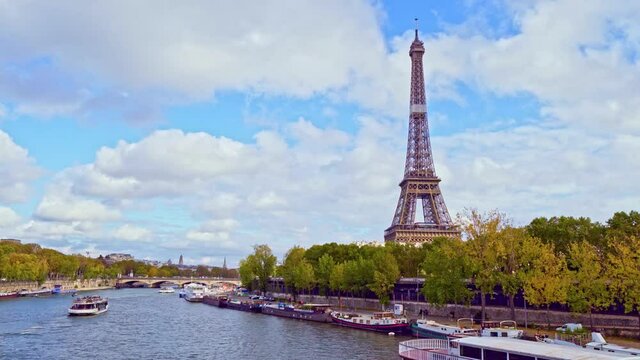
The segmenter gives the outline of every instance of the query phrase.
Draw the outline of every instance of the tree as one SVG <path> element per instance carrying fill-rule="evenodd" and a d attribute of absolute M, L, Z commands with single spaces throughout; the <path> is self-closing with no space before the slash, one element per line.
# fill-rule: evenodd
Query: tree
<path fill-rule="evenodd" d="M 554 302 L 565 303 L 567 298 L 568 278 L 566 274 L 566 262 L 563 254 L 556 254 L 551 244 L 542 244 L 539 248 L 537 255 L 534 259 L 531 269 L 528 273 L 524 280 L 523 288 L 526 301 L 535 306 L 546 306 L 547 310 L 547 326 L 550 326 L 549 309 L 550 304 Z"/>
<path fill-rule="evenodd" d="M 314 271 L 312 266 L 306 259 L 302 259 L 302 261 L 295 267 L 294 274 L 294 282 L 295 288 L 302 290 L 311 290 L 315 284 L 315 280 Z"/>
<path fill-rule="evenodd" d="M 425 278 L 425 282 L 422 288 L 422 292 L 428 302 L 438 307 L 444 306 L 449 303 L 460 304 L 468 304 L 473 295 L 467 286 L 467 280 L 470 275 L 470 266 L 464 243 L 460 239 L 454 238 L 435 238 L 421 266 Z M 456 309 L 454 306 L 454 317 Z"/>
<path fill-rule="evenodd" d="M 605 308 L 611 305 L 612 301 L 611 293 L 607 287 L 608 280 L 606 268 L 602 265 L 604 260 L 596 247 L 585 241 L 570 244 L 569 249 L 569 255 L 567 260 L 568 266 L 568 274 L 570 283 L 567 300 L 572 311 L 583 313 L 588 313 L 590 318 L 590 326 L 593 330 L 593 323 L 592 310 L 599 309 Z"/>
<path fill-rule="evenodd" d="M 196 276 L 201 277 L 206 277 L 211 275 L 211 273 L 207 267 L 203 265 L 198 265 L 195 272 Z"/>
<path fill-rule="evenodd" d="M 245 287 L 252 288 L 253 279 L 257 279 L 258 283 L 258 288 L 264 294 L 266 291 L 269 279 L 274 273 L 276 265 L 277 259 L 273 254 L 269 246 L 265 244 L 266 245 L 254 245 L 254 253 L 248 256 L 244 259 L 240 261 L 239 273 L 243 284 Z"/>
<path fill-rule="evenodd" d="M 616 212 L 607 222 L 607 233 L 610 239 L 625 239 L 628 237 L 633 237 L 640 238 L 640 212 L 636 211 L 631 211 L 627 214 L 626 212 Z"/>
<path fill-rule="evenodd" d="M 253 290 L 253 281 L 255 280 L 256 276 L 252 270 L 256 267 L 253 263 L 255 260 L 254 256 L 250 255 L 246 258 L 241 260 L 240 259 L 238 272 L 240 276 L 241 282 L 244 287 L 250 290 Z"/>
<path fill-rule="evenodd" d="M 568 253 L 570 244 L 576 242 L 585 241 L 601 249 L 604 247 L 604 237 L 605 229 L 601 224 L 592 222 L 591 219 L 583 217 L 578 218 L 561 216 L 559 217 L 552 217 L 548 219 L 544 217 L 534 219 L 527 227 L 527 231 L 533 236 L 539 238 L 542 242 L 553 245 L 555 251 L 566 256 Z"/>
<path fill-rule="evenodd" d="M 316 268 L 316 278 L 318 282 L 319 291 L 321 295 L 327 295 L 328 291 L 330 287 L 330 280 L 333 270 L 336 265 L 334 260 L 332 256 L 326 253 L 318 260 L 318 264 Z"/>
<path fill-rule="evenodd" d="M 610 242 L 612 245 L 612 250 L 607 257 L 607 267 L 611 277 L 610 287 L 618 300 L 624 304 L 625 312 L 629 313 L 635 310 L 638 314 L 639 328 L 640 326 L 640 238 L 634 236 L 630 236 L 623 239 L 617 239 L 613 238 Z"/>
<path fill-rule="evenodd" d="M 396 282 L 400 276 L 400 272 L 395 258 L 390 251 L 383 250 L 374 255 L 373 261 L 375 269 L 373 274 L 373 278 L 371 282 L 367 284 L 367 287 L 376 294 L 383 308 L 389 304 L 390 293 L 393 291 Z"/>
<path fill-rule="evenodd" d="M 37 281 L 38 283 L 42 283 L 46 280 L 46 276 L 48 272 L 48 266 L 46 260 L 33 254 L 27 254 L 14 252 L 0 257 L 0 275 L 9 280 Z"/>
<path fill-rule="evenodd" d="M 331 272 L 329 286 L 334 292 L 337 292 L 338 296 L 339 304 L 340 308 L 342 307 L 341 298 L 342 292 L 347 290 L 345 275 L 345 263 L 341 263 L 334 266 Z"/>
<path fill-rule="evenodd" d="M 499 242 L 499 233 L 507 224 L 504 215 L 496 210 L 482 214 L 476 209 L 465 209 L 462 214 L 458 214 L 458 221 L 462 226 L 462 230 L 463 234 L 467 240 L 467 246 L 471 267 L 471 271 L 473 282 L 480 293 L 481 297 L 482 320 L 485 320 L 486 294 L 492 294 L 499 281 L 499 260 L 503 255 L 505 250 L 502 243 Z"/>
<path fill-rule="evenodd" d="M 533 268 L 534 261 L 542 244 L 540 240 L 531 236 L 522 228 L 507 227 L 499 233 L 498 240 L 501 244 L 500 248 L 503 249 L 498 260 L 501 265 L 501 270 L 498 274 L 498 281 L 500 284 L 503 292 L 508 298 L 511 311 L 511 317 L 515 322 L 515 296 L 522 287 L 527 276 L 531 272 Z"/>
<path fill-rule="evenodd" d="M 293 294 L 295 299 L 299 288 L 296 285 L 296 280 L 298 268 L 303 261 L 305 261 L 304 254 L 305 256 L 305 250 L 298 246 L 294 246 L 285 254 L 285 258 L 282 265 L 279 269 L 279 273 L 282 277 L 284 281 L 285 285 Z"/>
<path fill-rule="evenodd" d="M 346 289 L 350 291 L 352 298 L 355 294 L 362 295 L 368 289 L 367 285 L 373 282 L 375 267 L 372 260 L 360 257 L 356 260 L 346 261 L 344 269 L 345 285 Z"/>

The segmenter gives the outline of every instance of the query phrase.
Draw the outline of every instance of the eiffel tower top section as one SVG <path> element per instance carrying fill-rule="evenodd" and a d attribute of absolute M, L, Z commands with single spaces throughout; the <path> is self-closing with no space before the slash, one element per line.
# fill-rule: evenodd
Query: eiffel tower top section
<path fill-rule="evenodd" d="M 428 126 L 425 86 L 423 67 L 423 57 L 425 50 L 423 43 L 418 36 L 418 31 L 416 28 L 414 41 L 412 42 L 409 53 L 411 60 L 411 76 L 409 129 L 406 160 L 404 178 L 436 178 L 431 149 Z"/>

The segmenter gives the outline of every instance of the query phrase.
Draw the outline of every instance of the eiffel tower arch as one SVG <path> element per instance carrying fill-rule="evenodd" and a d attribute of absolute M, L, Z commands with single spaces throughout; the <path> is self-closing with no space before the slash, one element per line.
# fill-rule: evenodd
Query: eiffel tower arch
<path fill-rule="evenodd" d="M 385 241 L 416 244 L 430 242 L 437 236 L 453 237 L 460 237 L 460 232 L 453 223 L 447 209 L 439 184 L 441 180 L 436 176 L 431 149 L 428 122 L 422 57 L 425 51 L 423 43 L 418 37 L 418 32 L 416 28 L 414 41 L 411 45 L 409 53 L 412 65 L 411 72 L 410 111 L 407 150 L 404 177 L 400 184 L 401 191 L 391 226 L 384 233 Z M 419 201 L 422 208 L 424 222 L 416 222 L 415 217 Z"/>

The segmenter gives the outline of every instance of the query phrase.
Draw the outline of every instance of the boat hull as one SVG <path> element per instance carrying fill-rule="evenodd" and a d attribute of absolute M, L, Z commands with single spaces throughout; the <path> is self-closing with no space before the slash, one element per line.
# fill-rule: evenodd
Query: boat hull
<path fill-rule="evenodd" d="M 201 297 L 191 297 L 187 295 L 185 295 L 184 298 L 186 301 L 191 302 L 202 302 L 203 300 L 203 298 Z"/>
<path fill-rule="evenodd" d="M 208 304 L 206 305 L 216 306 L 222 308 L 228 307 L 227 306 L 227 299 L 225 298 L 221 298 L 209 296 L 205 296 L 203 299 L 203 303 Z"/>
<path fill-rule="evenodd" d="M 227 308 L 242 311 L 250 312 L 254 312 L 258 313 L 262 311 L 262 307 L 258 304 L 246 303 L 240 303 L 240 304 L 232 302 L 227 302 Z"/>
<path fill-rule="evenodd" d="M 5 299 L 16 298 L 18 297 L 18 293 L 16 292 L 13 292 L 9 293 L 0 293 L 0 299 Z"/>
<path fill-rule="evenodd" d="M 334 324 L 347 327 L 363 330 L 385 333 L 393 332 L 399 334 L 407 332 L 409 328 L 409 324 L 404 323 L 402 324 L 380 324 L 376 325 L 355 323 L 338 318 L 334 316 L 330 316 Z"/>
<path fill-rule="evenodd" d="M 87 309 L 75 310 L 69 309 L 69 316 L 93 316 L 98 315 L 104 313 L 108 310 L 108 304 L 107 307 L 103 309 Z"/>
<path fill-rule="evenodd" d="M 332 322 L 330 314 L 322 312 L 306 311 L 302 310 L 286 309 L 274 308 L 276 307 L 262 306 L 262 313 L 265 314 L 295 319 L 310 321 L 320 322 L 324 323 L 328 323 Z"/>
<path fill-rule="evenodd" d="M 448 338 L 447 334 L 441 333 L 420 327 L 419 328 L 418 324 L 415 323 L 411 325 L 410 329 L 413 336 L 416 336 L 421 338 L 436 339 L 440 339 L 445 340 Z"/>

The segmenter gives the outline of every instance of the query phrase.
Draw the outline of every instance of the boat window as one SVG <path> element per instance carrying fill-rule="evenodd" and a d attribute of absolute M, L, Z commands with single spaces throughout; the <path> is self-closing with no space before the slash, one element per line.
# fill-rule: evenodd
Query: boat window
<path fill-rule="evenodd" d="M 484 355 L 483 359 L 486 360 L 507 360 L 507 353 L 505 352 L 498 351 L 486 349 L 484 349 Z"/>
<path fill-rule="evenodd" d="M 460 347 L 460 354 L 461 356 L 465 356 L 474 359 L 482 359 L 482 350 L 479 348 L 474 347 L 470 346 L 462 345 Z"/>
<path fill-rule="evenodd" d="M 492 331 L 491 333 L 490 331 L 490 336 L 493 337 L 498 337 L 498 332 Z"/>
<path fill-rule="evenodd" d="M 535 360 L 535 357 L 531 356 L 522 355 L 516 354 L 509 354 L 509 360 Z"/>
<path fill-rule="evenodd" d="M 502 333 L 502 337 L 508 337 L 508 333 L 506 332 L 502 332 L 501 335 Z"/>

